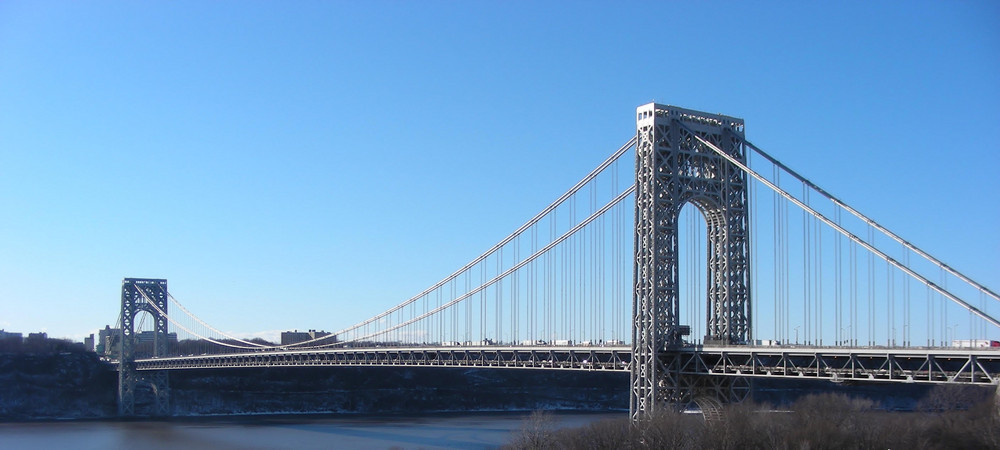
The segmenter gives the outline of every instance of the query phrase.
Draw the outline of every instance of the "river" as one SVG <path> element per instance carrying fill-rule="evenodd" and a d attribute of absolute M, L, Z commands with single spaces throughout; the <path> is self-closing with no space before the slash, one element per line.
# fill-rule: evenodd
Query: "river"
<path fill-rule="evenodd" d="M 473 449 L 494 448 L 509 442 L 514 434 L 520 430 L 528 413 L 487 413 L 437 414 L 421 416 L 261 416 L 186 418 L 163 421 L 79 421 L 0 423 L 0 449 L 74 448 L 79 450 L 92 449 L 97 450 L 142 448 L 147 449 L 323 449 L 335 448 L 356 449 Z M 579 427 L 599 420 L 626 417 L 627 412 L 614 413 L 553 413 L 554 428 Z"/>

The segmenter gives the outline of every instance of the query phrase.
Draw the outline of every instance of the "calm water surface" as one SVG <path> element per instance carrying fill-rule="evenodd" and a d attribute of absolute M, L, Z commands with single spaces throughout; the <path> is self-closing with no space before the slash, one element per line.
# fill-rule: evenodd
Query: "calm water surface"
<path fill-rule="evenodd" d="M 357 449 L 479 449 L 496 447 L 508 442 L 521 427 L 528 413 L 472 413 L 460 415 L 349 417 L 268 416 L 139 422 L 62 422 L 0 423 L 0 449 L 33 449 L 56 448 L 91 449 L 319 449 L 334 448 Z M 623 413 L 557 413 L 553 415 L 554 427 L 579 427 L 599 420 L 628 417 Z"/>

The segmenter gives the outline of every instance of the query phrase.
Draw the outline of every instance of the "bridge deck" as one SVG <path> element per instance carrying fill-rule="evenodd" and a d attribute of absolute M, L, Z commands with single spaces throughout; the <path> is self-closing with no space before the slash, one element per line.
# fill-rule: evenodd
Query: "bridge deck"
<path fill-rule="evenodd" d="M 664 354 L 683 374 L 719 376 L 808 378 L 836 381 L 863 381 L 1000 384 L 1000 349 L 908 348 L 874 347 L 756 346 L 688 346 Z M 427 347 L 354 348 L 268 351 L 136 359 L 137 370 L 163 370 L 263 367 L 335 366 L 418 366 L 628 371 L 631 363 L 631 348 L 623 346 L 607 347 L 521 346 Z"/>

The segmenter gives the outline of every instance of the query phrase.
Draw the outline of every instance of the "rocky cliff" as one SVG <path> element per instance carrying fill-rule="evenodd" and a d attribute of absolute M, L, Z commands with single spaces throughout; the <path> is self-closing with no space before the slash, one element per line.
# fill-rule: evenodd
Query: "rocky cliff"
<path fill-rule="evenodd" d="M 100 361 L 93 352 L 75 351 L 71 352 L 15 353 L 0 353 L 0 420 L 84 418 L 101 418 L 114 416 L 117 412 L 116 398 L 117 388 L 117 374 L 110 365 Z"/>
<path fill-rule="evenodd" d="M 182 415 L 199 414 L 332 412 L 343 413 L 414 413 L 432 411 L 478 411 L 557 409 L 591 410 L 628 409 L 628 375 L 620 373 L 596 373 L 526 370 L 495 370 L 481 369 L 386 367 L 337 367 L 333 368 L 294 368 L 205 370 L 171 373 L 172 402 L 175 412 Z"/>

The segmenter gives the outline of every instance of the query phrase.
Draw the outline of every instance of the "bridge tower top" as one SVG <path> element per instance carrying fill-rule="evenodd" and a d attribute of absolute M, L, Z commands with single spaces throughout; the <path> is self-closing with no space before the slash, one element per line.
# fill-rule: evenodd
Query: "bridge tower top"
<path fill-rule="evenodd" d="M 729 128 L 742 134 L 744 130 L 744 120 L 726 115 L 708 113 L 674 106 L 655 103 L 650 103 L 637 107 L 637 128 L 650 124 L 658 118 L 662 120 L 679 120 L 691 125 L 702 125 L 707 127 L 724 128 Z"/>

